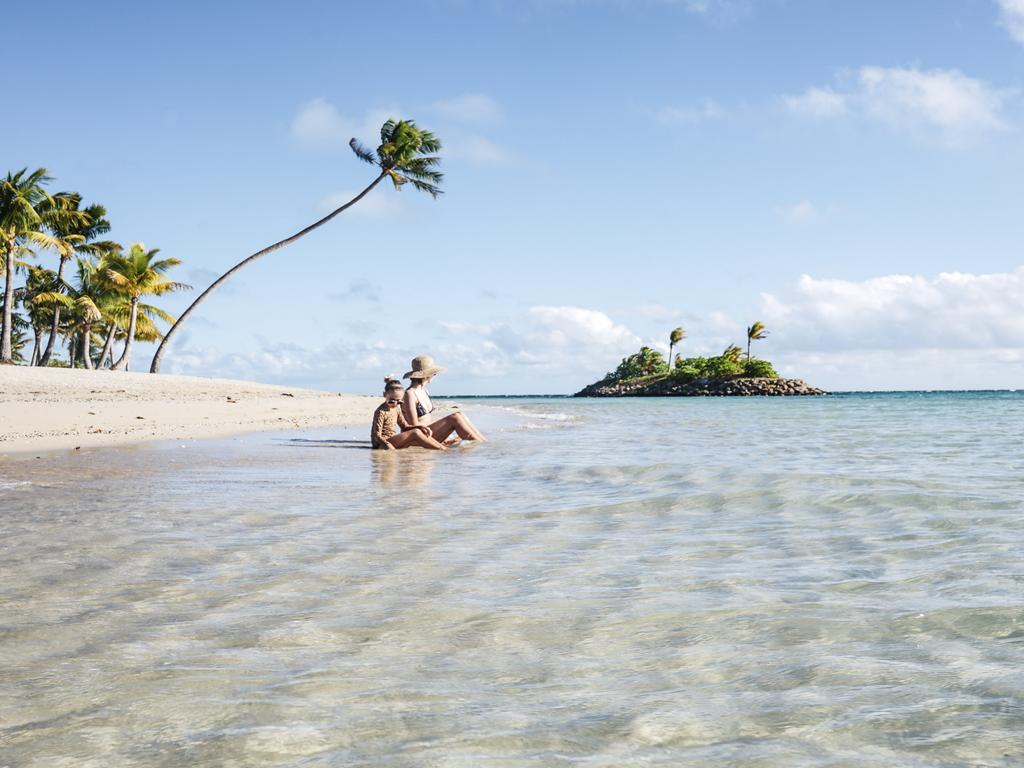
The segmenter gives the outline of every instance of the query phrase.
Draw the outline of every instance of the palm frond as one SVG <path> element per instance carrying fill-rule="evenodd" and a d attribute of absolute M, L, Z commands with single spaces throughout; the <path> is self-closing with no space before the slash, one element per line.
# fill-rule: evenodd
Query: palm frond
<path fill-rule="evenodd" d="M 176 282 L 162 282 L 152 285 L 147 285 L 145 294 L 156 295 L 162 295 L 167 293 L 179 291 L 192 290 L 192 286 L 187 284 Z"/>
<path fill-rule="evenodd" d="M 140 303 L 138 305 L 138 310 L 140 314 L 144 314 L 151 319 L 156 318 L 168 323 L 172 324 L 176 321 L 176 317 L 163 310 L 151 305 Z"/>
<path fill-rule="evenodd" d="M 82 316 L 85 320 L 91 323 L 99 320 L 103 317 L 101 312 L 91 297 L 87 296 L 79 296 L 74 303 L 75 308 Z"/>
<path fill-rule="evenodd" d="M 435 199 L 440 195 L 444 193 L 440 188 L 432 184 L 413 178 L 407 179 L 417 190 L 428 193 Z"/>
<path fill-rule="evenodd" d="M 357 140 L 356 138 L 352 138 L 349 143 L 349 146 L 359 159 L 367 163 L 374 165 L 378 164 L 378 159 L 375 153 Z"/>
<path fill-rule="evenodd" d="M 28 300 L 28 303 L 41 306 L 54 306 L 58 305 L 63 307 L 70 308 L 74 306 L 74 300 L 67 295 L 63 293 L 55 291 L 47 291 L 36 294 Z"/>

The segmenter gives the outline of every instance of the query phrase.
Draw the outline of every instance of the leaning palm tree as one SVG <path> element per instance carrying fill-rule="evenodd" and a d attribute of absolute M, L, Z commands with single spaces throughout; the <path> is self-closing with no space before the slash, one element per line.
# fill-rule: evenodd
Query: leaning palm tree
<path fill-rule="evenodd" d="M 59 252 L 64 246 L 49 232 L 62 221 L 79 219 L 80 215 L 73 212 L 67 198 L 59 195 L 50 196 L 44 188 L 52 180 L 43 167 L 31 173 L 26 168 L 16 173 L 9 173 L 0 182 L 0 256 L 5 279 L 2 318 L 0 326 L 0 363 L 14 363 L 12 343 L 15 270 L 17 258 L 32 253 L 31 247 L 51 248 Z"/>
<path fill-rule="evenodd" d="M 145 295 L 162 295 L 170 292 L 189 289 L 190 285 L 164 280 L 164 275 L 172 268 L 180 264 L 180 260 L 172 258 L 164 259 L 156 259 L 158 249 L 147 250 L 140 242 L 132 245 L 127 254 L 116 254 L 109 257 L 102 276 L 110 286 L 128 299 L 130 309 L 124 349 L 118 361 L 112 366 L 112 370 L 127 370 L 135 337 L 140 299 Z"/>
<path fill-rule="evenodd" d="M 675 359 L 673 353 L 674 347 L 682 341 L 687 336 L 685 331 L 682 327 L 678 327 L 670 332 L 670 344 L 668 360 L 670 360 L 670 366 Z"/>
<path fill-rule="evenodd" d="M 153 358 L 150 369 L 153 374 L 159 372 L 163 354 L 179 328 L 195 309 L 200 304 L 234 274 L 257 259 L 294 242 L 325 224 L 361 200 L 384 179 L 390 179 L 397 190 L 407 183 L 435 198 L 443 192 L 439 187 L 444 175 L 436 169 L 441 160 L 436 154 L 441 148 L 441 141 L 431 132 L 419 129 L 412 120 L 397 120 L 389 119 L 382 126 L 380 135 L 381 143 L 374 152 L 353 138 L 350 142 L 351 149 L 362 160 L 376 167 L 379 171 L 372 182 L 350 200 L 319 220 L 292 235 L 250 255 L 218 278 L 185 309 L 163 339 Z"/>
<path fill-rule="evenodd" d="M 763 340 L 769 334 L 762 322 L 756 321 L 755 323 L 747 328 L 747 348 L 746 359 L 751 360 L 751 343 L 755 340 Z"/>
<path fill-rule="evenodd" d="M 94 242 L 101 235 L 110 231 L 110 223 L 106 219 L 106 209 L 100 205 L 92 205 L 80 210 L 85 214 L 84 218 L 77 220 L 64 216 L 55 228 L 54 235 L 65 246 L 58 251 L 59 261 L 57 272 L 58 283 L 62 283 L 65 266 L 74 254 L 100 255 L 116 245 L 109 242 Z M 49 337 L 46 346 L 38 362 L 39 366 L 46 366 L 52 354 L 60 322 L 61 306 L 54 306 Z M 73 206 L 75 211 L 79 211 L 80 202 L 75 195 Z"/>

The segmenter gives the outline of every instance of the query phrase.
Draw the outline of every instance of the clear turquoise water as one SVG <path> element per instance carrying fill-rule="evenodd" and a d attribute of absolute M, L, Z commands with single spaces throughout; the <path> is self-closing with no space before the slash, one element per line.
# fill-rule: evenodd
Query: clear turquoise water
<path fill-rule="evenodd" d="M 1013 393 L 856 395 L 819 399 L 467 400 L 462 403 L 493 438 L 489 444 L 444 453 L 379 454 L 363 448 L 364 428 L 0 460 L 0 766 L 1020 766 L 1024 759 L 1024 396 Z"/>

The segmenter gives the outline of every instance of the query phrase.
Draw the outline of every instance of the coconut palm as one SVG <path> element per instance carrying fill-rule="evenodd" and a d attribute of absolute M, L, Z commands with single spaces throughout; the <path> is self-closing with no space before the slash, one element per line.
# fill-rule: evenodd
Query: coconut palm
<path fill-rule="evenodd" d="M 670 344 L 668 360 L 671 362 L 676 359 L 673 353 L 674 347 L 682 341 L 687 336 L 685 331 L 682 327 L 678 327 L 670 332 Z"/>
<path fill-rule="evenodd" d="M 126 340 L 131 313 L 130 301 L 115 294 L 103 302 L 100 306 L 106 328 L 102 348 L 95 367 L 100 368 L 113 364 L 113 349 L 115 342 Z M 156 320 L 172 325 L 176 318 L 165 311 L 140 301 L 137 305 L 134 341 L 153 342 L 161 340 L 163 336 L 158 327 Z"/>
<path fill-rule="evenodd" d="M 182 263 L 177 258 L 157 259 L 158 249 L 147 250 L 140 242 L 132 245 L 127 254 L 115 253 L 107 258 L 103 272 L 104 280 L 129 301 L 129 314 L 124 349 L 118 361 L 112 366 L 112 370 L 127 370 L 137 329 L 140 298 L 145 295 L 161 295 L 175 291 L 189 289 L 189 285 L 164 280 L 164 275 L 172 268 Z"/>
<path fill-rule="evenodd" d="M 762 340 L 767 337 L 768 333 L 763 323 L 757 320 L 755 323 L 747 328 L 747 352 L 746 356 L 747 360 L 751 360 L 751 343 L 755 340 Z"/>
<path fill-rule="evenodd" d="M 15 322 L 12 331 L 12 363 L 24 363 L 23 352 L 28 343 L 28 338 L 25 332 L 26 322 L 14 315 Z"/>
<path fill-rule="evenodd" d="M 325 224 L 361 200 L 384 179 L 390 179 L 397 190 L 406 184 L 411 184 L 417 189 L 428 193 L 435 198 L 443 192 L 439 187 L 444 175 L 436 169 L 441 160 L 436 154 L 441 148 L 441 141 L 431 132 L 418 128 L 413 120 L 397 120 L 389 119 L 382 126 L 380 135 L 381 143 L 374 152 L 353 138 L 350 142 L 351 149 L 362 160 L 374 166 L 379 171 L 372 182 L 354 197 L 324 217 L 293 235 L 275 243 L 247 257 L 218 278 L 186 308 L 168 331 L 153 357 L 150 369 L 152 373 L 158 373 L 165 350 L 179 328 L 195 309 L 201 303 L 234 274 L 257 259 L 294 242 Z"/>
<path fill-rule="evenodd" d="M 5 279 L 2 319 L 0 326 L 0 363 L 14 363 L 12 345 L 15 267 L 18 258 L 32 252 L 31 247 L 49 248 L 60 252 L 65 246 L 48 231 L 63 220 L 74 220 L 82 217 L 73 213 L 66 197 L 49 195 L 44 188 L 52 180 L 43 167 L 29 173 L 26 167 L 17 173 L 9 173 L 0 182 L 0 256 Z"/>
<path fill-rule="evenodd" d="M 33 349 L 29 364 L 34 366 L 39 364 L 42 351 L 42 338 L 46 328 L 50 328 L 56 305 L 68 306 L 71 300 L 58 289 L 57 275 L 53 271 L 37 266 L 30 266 L 24 288 L 22 301 L 28 315 L 34 338 Z"/>
<path fill-rule="evenodd" d="M 80 210 L 80 201 L 76 195 L 73 199 L 73 211 L 84 213 L 84 217 L 77 220 L 69 217 L 62 217 L 55 228 L 54 235 L 64 246 L 59 252 L 59 262 L 57 272 L 58 284 L 62 284 L 64 270 L 67 263 L 74 254 L 100 255 L 116 245 L 110 242 L 95 242 L 98 237 L 110 231 L 110 224 L 105 217 L 106 209 L 100 205 L 92 205 Z M 50 332 L 46 347 L 39 360 L 40 367 L 47 365 L 52 353 L 60 322 L 61 308 L 58 304 L 53 309 Z"/>
<path fill-rule="evenodd" d="M 72 338 L 78 338 L 77 351 L 86 369 L 93 369 L 92 348 L 94 329 L 104 318 L 102 306 L 115 295 L 104 273 L 109 264 L 103 259 L 97 262 L 79 258 L 77 262 L 76 277 L 76 284 L 68 287 L 68 295 L 72 302 L 69 314 L 69 331 Z M 70 363 L 74 366 L 75 358 L 73 354 Z"/>

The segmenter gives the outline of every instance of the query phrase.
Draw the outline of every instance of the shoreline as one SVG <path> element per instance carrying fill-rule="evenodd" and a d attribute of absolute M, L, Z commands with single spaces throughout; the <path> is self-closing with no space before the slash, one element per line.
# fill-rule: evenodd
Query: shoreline
<path fill-rule="evenodd" d="M 246 433 L 304 429 L 314 427 L 368 425 L 380 398 L 242 381 L 161 374 L 0 366 L 0 455 L 115 446 L 165 440 L 188 440 L 221 437 Z"/>

